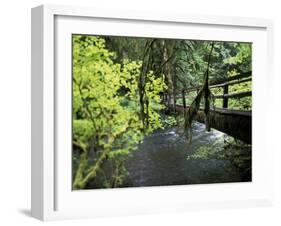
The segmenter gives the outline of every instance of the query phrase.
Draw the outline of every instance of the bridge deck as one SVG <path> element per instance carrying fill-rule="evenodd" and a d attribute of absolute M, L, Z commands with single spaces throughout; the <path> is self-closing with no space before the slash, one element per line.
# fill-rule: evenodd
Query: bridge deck
<path fill-rule="evenodd" d="M 252 142 L 252 116 L 251 111 L 245 111 L 233 110 L 221 108 L 217 108 L 215 109 L 211 109 L 210 112 L 210 123 L 211 127 L 227 134 L 235 138 L 243 141 L 249 144 L 253 143 Z M 203 109 L 200 109 L 195 119 L 199 122 L 204 123 L 205 119 Z M 176 105 L 176 111 L 179 112 L 184 112 L 184 107 L 180 105 Z M 187 109 L 188 111 L 188 105 L 187 107 L 186 111 Z"/>

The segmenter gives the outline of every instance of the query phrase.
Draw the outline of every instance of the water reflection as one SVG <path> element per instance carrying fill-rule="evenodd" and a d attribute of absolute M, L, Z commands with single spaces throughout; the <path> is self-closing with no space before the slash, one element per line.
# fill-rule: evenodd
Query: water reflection
<path fill-rule="evenodd" d="M 176 127 L 168 129 L 155 131 L 154 133 L 144 139 L 143 143 L 139 145 L 138 150 L 135 151 L 132 158 L 127 161 L 126 165 L 129 172 L 129 175 L 125 182 L 125 186 L 149 186 L 172 185 L 188 184 L 209 183 L 238 182 L 243 180 L 240 175 L 239 170 L 234 166 L 230 160 L 208 159 L 204 160 L 200 159 L 192 160 L 188 160 L 187 156 L 195 152 L 200 147 L 212 144 L 222 138 L 225 134 L 213 129 L 211 132 L 206 132 L 204 125 L 196 122 L 193 126 L 193 135 L 192 144 L 188 145 L 182 130 Z M 216 145 L 223 145 L 223 143 L 216 143 Z"/>

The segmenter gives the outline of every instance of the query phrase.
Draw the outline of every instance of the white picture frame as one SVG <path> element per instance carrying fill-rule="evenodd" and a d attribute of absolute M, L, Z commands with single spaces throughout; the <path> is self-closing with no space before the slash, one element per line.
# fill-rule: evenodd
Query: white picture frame
<path fill-rule="evenodd" d="M 273 24 L 271 20 L 247 18 L 193 15 L 188 15 L 146 12 L 139 12 L 95 9 L 79 7 L 48 5 L 44 5 L 32 9 L 32 187 L 31 213 L 33 217 L 43 220 L 49 220 L 121 215 L 193 210 L 197 209 L 247 207 L 271 205 L 273 201 L 273 179 L 269 175 L 273 173 L 273 154 L 266 139 L 259 139 L 266 136 L 266 124 L 267 114 L 261 104 L 266 98 L 273 84 L 272 62 L 273 54 Z M 71 127 L 59 125 L 65 120 L 69 120 L 69 117 L 60 117 L 70 112 L 69 103 L 70 98 L 69 93 L 71 68 L 68 63 L 71 58 L 68 35 L 76 32 L 80 33 L 107 34 L 150 37 L 185 38 L 236 41 L 252 41 L 254 45 L 253 60 L 253 151 L 253 182 L 242 184 L 238 183 L 203 185 L 170 186 L 158 187 L 116 189 L 72 192 L 69 180 L 71 162 L 68 151 L 58 151 L 64 148 L 69 149 L 68 139 L 71 134 Z"/>

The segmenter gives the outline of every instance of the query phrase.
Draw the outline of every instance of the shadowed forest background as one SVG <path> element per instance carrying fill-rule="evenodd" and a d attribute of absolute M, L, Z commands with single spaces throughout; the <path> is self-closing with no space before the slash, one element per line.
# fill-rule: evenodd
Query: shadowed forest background
<path fill-rule="evenodd" d="M 188 40 L 79 35 L 72 35 L 73 67 L 73 148 L 72 163 L 73 189 L 83 189 L 152 186 L 234 182 L 246 182 L 252 179 L 251 147 L 252 67 L 252 43 L 245 43 L 214 41 Z"/>

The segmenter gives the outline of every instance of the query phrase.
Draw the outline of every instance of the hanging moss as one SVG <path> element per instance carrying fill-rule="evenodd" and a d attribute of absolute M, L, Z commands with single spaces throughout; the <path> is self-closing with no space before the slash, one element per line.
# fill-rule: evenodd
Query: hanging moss
<path fill-rule="evenodd" d="M 184 125 L 185 135 L 189 142 L 190 144 L 192 140 L 192 123 L 200 108 L 200 104 L 202 100 L 203 97 L 204 99 L 204 113 L 206 130 L 209 131 L 211 127 L 210 122 L 210 118 L 209 114 L 210 108 L 210 102 L 212 94 L 209 88 L 209 70 L 211 57 L 214 46 L 214 42 L 212 42 L 211 45 L 211 49 L 208 58 L 208 62 L 207 69 L 205 73 L 203 86 L 202 87 L 199 91 L 197 95 L 190 106 L 187 112 L 184 113 L 184 117 L 185 121 Z"/>

